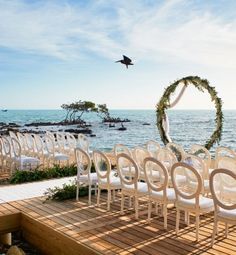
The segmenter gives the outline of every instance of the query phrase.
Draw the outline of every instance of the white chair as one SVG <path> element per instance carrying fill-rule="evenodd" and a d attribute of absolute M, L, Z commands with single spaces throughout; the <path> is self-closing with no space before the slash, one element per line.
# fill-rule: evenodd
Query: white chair
<path fill-rule="evenodd" d="M 21 146 L 18 140 L 14 138 L 11 139 L 12 144 L 13 154 L 12 161 L 14 165 L 14 169 L 24 170 L 28 168 L 30 170 L 39 166 L 40 162 L 40 161 L 38 158 L 26 156 L 27 155 L 22 155 L 21 150 Z"/>
<path fill-rule="evenodd" d="M 48 156 L 49 164 L 51 160 L 54 163 L 58 163 L 60 166 L 61 162 L 66 162 L 68 166 L 69 164 L 69 156 L 63 153 L 57 152 L 55 149 L 55 143 L 51 136 L 46 135 L 45 138 L 45 142 L 47 151 L 49 155 Z"/>
<path fill-rule="evenodd" d="M 161 148 L 160 144 L 157 142 L 153 140 L 149 140 L 146 144 L 146 148 L 148 152 L 149 152 L 152 157 L 157 158 L 157 153 Z"/>
<path fill-rule="evenodd" d="M 32 135 L 28 133 L 25 133 L 24 135 L 26 144 L 27 152 L 29 153 L 26 153 L 30 156 L 35 157 L 36 155 L 35 144 L 34 139 Z"/>
<path fill-rule="evenodd" d="M 203 187 L 203 182 L 201 176 L 196 169 L 192 167 L 185 163 L 180 162 L 173 165 L 171 171 L 171 177 L 176 196 L 176 202 L 175 204 L 177 212 L 176 217 L 176 235 L 179 231 L 180 211 L 184 211 L 187 218 L 187 224 L 189 224 L 189 213 L 194 213 L 196 217 L 196 240 L 199 241 L 199 220 L 200 214 L 209 212 L 214 211 L 214 207 L 213 200 L 209 198 L 203 197 L 201 194 Z M 183 171 L 188 172 L 188 175 L 191 175 L 191 179 L 198 184 L 195 186 L 189 185 L 187 178 L 185 184 L 181 181 L 180 183 L 178 180 L 178 174 L 182 175 Z"/>
<path fill-rule="evenodd" d="M 18 140 L 21 146 L 21 150 L 22 154 L 27 155 L 28 153 L 26 142 L 26 138 L 25 138 L 24 134 L 23 134 L 19 132 L 18 131 L 17 136 Z"/>
<path fill-rule="evenodd" d="M 42 162 L 43 166 L 45 166 L 46 162 L 48 167 L 49 165 L 49 161 L 48 163 L 49 155 L 49 154 L 46 148 L 44 147 L 46 146 L 44 142 L 40 136 L 41 135 L 35 134 L 31 135 L 33 136 L 35 145 L 35 151 L 36 157 L 40 159 Z"/>
<path fill-rule="evenodd" d="M 149 201 L 148 208 L 148 221 L 150 221 L 151 214 L 152 208 L 152 202 L 156 203 L 156 205 L 159 204 L 163 207 L 162 214 L 163 212 L 164 222 L 164 228 L 167 229 L 167 205 L 170 204 L 174 204 L 175 202 L 176 197 L 175 196 L 175 192 L 173 188 L 168 188 L 168 183 L 169 179 L 168 172 L 164 165 L 159 161 L 154 158 L 150 157 L 144 160 L 144 169 L 145 177 L 148 187 L 148 192 L 149 196 L 148 203 Z M 159 177 L 159 181 L 156 181 L 156 178 L 152 178 L 157 175 L 157 173 Z"/>
<path fill-rule="evenodd" d="M 183 157 L 183 162 L 193 167 L 198 171 L 202 178 L 203 183 L 203 187 L 202 194 L 207 195 L 209 195 L 210 191 L 209 182 L 209 175 L 207 167 L 203 160 L 199 157 L 191 154 L 185 154 L 184 159 Z M 192 174 L 188 175 L 188 171 L 185 172 L 189 183 L 189 185 L 196 185 L 196 181 L 195 183 L 194 180 L 191 180 L 191 175 Z"/>
<path fill-rule="evenodd" d="M 236 174 L 236 158 L 224 157 L 220 157 L 218 160 L 218 167 L 221 168 L 230 170 Z M 224 196 L 228 198 L 232 198 L 235 197 L 236 199 L 236 186 L 232 186 L 227 188 L 227 186 L 225 186 L 224 191 Z"/>
<path fill-rule="evenodd" d="M 18 140 L 18 138 L 15 132 L 11 131 L 9 131 L 9 136 L 12 138 L 14 138 Z"/>
<path fill-rule="evenodd" d="M 215 168 L 223 168 L 219 166 L 218 165 L 218 161 L 223 157 L 227 157 L 231 158 L 236 159 L 236 152 L 231 149 L 227 147 L 226 147 L 221 146 L 216 148 L 215 159 Z"/>
<path fill-rule="evenodd" d="M 178 160 L 178 161 L 182 161 L 185 156 L 185 152 L 182 146 L 178 144 L 170 142 L 170 144 L 169 142 L 166 146 L 166 148 L 169 150 L 175 155 Z"/>
<path fill-rule="evenodd" d="M 78 146 L 85 151 L 90 154 L 91 152 L 89 150 L 89 141 L 87 137 L 83 134 L 78 134 Z"/>
<path fill-rule="evenodd" d="M 148 195 L 148 188 L 146 183 L 138 181 L 139 179 L 139 175 L 140 171 L 136 163 L 131 157 L 124 153 L 122 153 L 117 155 L 117 166 L 119 175 L 121 182 L 121 214 L 125 213 L 124 212 L 124 204 L 125 198 L 126 196 L 130 197 L 134 197 L 135 203 L 135 218 L 138 219 L 139 201 L 139 197 L 143 197 Z M 135 170 L 134 173 L 133 177 L 127 176 L 126 168 L 128 164 L 129 165 Z"/>
<path fill-rule="evenodd" d="M 95 167 L 97 175 L 98 181 L 98 188 L 97 205 L 100 206 L 100 196 L 101 190 L 107 190 L 107 208 L 108 212 L 110 210 L 111 196 L 111 192 L 113 192 L 113 200 L 115 196 L 115 191 L 121 189 L 121 185 L 120 178 L 119 178 L 115 176 L 113 171 L 111 171 L 111 165 L 110 161 L 107 156 L 103 153 L 99 151 L 94 151 L 93 154 L 93 160 Z"/>
<path fill-rule="evenodd" d="M 196 144 L 193 144 L 190 148 L 189 154 L 192 154 L 199 157 L 203 159 L 205 163 L 208 170 L 209 175 L 210 173 L 213 169 L 211 167 L 212 163 L 211 165 L 211 155 L 210 153 L 204 146 Z"/>
<path fill-rule="evenodd" d="M 225 223 L 226 225 L 225 234 L 226 238 L 228 234 L 228 224 L 236 225 L 236 196 L 235 196 L 231 198 L 235 198 L 233 200 L 229 200 L 226 193 L 226 198 L 224 192 L 228 189 L 233 187 L 236 188 L 236 173 L 231 171 L 227 169 L 216 169 L 211 173 L 210 178 L 210 186 L 211 192 L 213 199 L 215 208 L 214 213 L 214 225 L 211 245 L 213 246 L 215 238 L 215 236 L 217 232 L 218 222 L 220 221 Z"/>
<path fill-rule="evenodd" d="M 0 136 L 0 160 L 1 164 L 0 162 L 1 166 L 1 172 L 5 171 L 4 170 L 4 154 L 2 140 Z"/>
<path fill-rule="evenodd" d="M 12 167 L 13 161 L 12 159 L 14 155 L 13 154 L 11 144 L 8 138 L 4 136 L 1 138 L 2 144 L 2 156 L 4 168 L 10 169 L 10 171 L 12 171 Z"/>
<path fill-rule="evenodd" d="M 92 163 L 89 154 L 83 150 L 79 148 L 76 148 L 75 150 L 75 154 L 77 169 L 77 175 L 76 184 L 77 182 L 76 200 L 78 200 L 79 196 L 79 189 L 82 183 L 88 186 L 89 188 L 89 204 L 91 204 L 91 194 L 92 190 L 97 190 L 97 184 L 98 182 L 97 173 L 91 173 L 91 169 Z M 94 185 L 94 189 L 93 187 Z"/>
<path fill-rule="evenodd" d="M 151 156 L 149 152 L 148 153 L 147 149 L 140 147 L 136 147 L 134 150 L 134 159 L 139 169 L 139 180 L 144 180 L 145 182 L 144 166 L 144 162 L 145 158 L 149 157 Z"/>
<path fill-rule="evenodd" d="M 171 152 L 173 151 L 166 149 L 168 148 L 161 148 L 157 153 L 157 160 L 161 162 L 166 168 L 168 170 L 169 176 L 169 186 L 172 186 L 171 178 L 170 173 L 171 168 L 173 164 L 177 163 L 178 161 L 174 153 Z M 180 177 L 183 178 L 185 179 L 185 177 Z"/>
<path fill-rule="evenodd" d="M 170 170 L 173 164 L 177 163 L 178 161 L 175 155 L 172 151 L 165 148 L 161 148 L 157 153 L 157 160 L 161 162 L 168 170 L 170 173 Z"/>
<path fill-rule="evenodd" d="M 115 156 L 116 156 L 121 153 L 125 153 L 131 157 L 132 157 L 132 153 L 130 149 L 126 146 L 122 144 L 115 144 L 113 151 L 114 151 Z"/>

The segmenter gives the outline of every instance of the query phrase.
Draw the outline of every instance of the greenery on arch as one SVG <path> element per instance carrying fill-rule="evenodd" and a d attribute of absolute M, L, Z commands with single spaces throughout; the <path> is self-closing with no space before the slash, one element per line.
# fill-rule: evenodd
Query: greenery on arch
<path fill-rule="evenodd" d="M 163 120 L 165 117 L 165 111 L 169 108 L 170 104 L 170 97 L 175 91 L 179 84 L 183 83 L 185 87 L 186 86 L 192 85 L 196 87 L 199 91 L 204 92 L 205 89 L 210 95 L 211 100 L 215 105 L 216 110 L 215 125 L 215 129 L 210 138 L 206 141 L 205 146 L 208 150 L 216 143 L 219 143 L 221 139 L 223 127 L 222 99 L 217 96 L 217 93 L 214 87 L 210 86 L 209 82 L 205 79 L 201 79 L 200 77 L 196 76 L 189 76 L 178 80 L 166 88 L 161 98 L 156 107 L 157 121 L 157 126 L 160 133 L 161 138 L 164 144 L 170 142 L 163 126 Z"/>

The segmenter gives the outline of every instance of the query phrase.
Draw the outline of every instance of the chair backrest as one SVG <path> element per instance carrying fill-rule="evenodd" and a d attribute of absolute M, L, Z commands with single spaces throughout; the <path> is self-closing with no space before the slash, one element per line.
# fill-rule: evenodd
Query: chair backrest
<path fill-rule="evenodd" d="M 218 168 L 218 167 L 220 168 L 222 167 L 218 166 L 218 162 L 220 158 L 224 157 L 228 157 L 236 159 L 236 152 L 231 149 L 227 147 L 219 146 L 221 147 L 217 147 L 216 149 L 215 158 L 215 167 Z"/>
<path fill-rule="evenodd" d="M 206 179 L 209 180 L 209 173 L 205 163 L 204 162 L 200 157 L 190 154 L 187 154 L 186 152 L 184 159 L 183 157 L 183 162 L 195 168 L 200 174 L 202 178 L 202 179 Z"/>
<path fill-rule="evenodd" d="M 62 150 L 65 148 L 66 141 L 65 140 L 65 136 L 64 132 L 56 132 L 56 139 L 58 147 Z"/>
<path fill-rule="evenodd" d="M 147 157 L 149 158 L 145 158 L 144 163 L 144 167 L 145 179 L 147 183 L 149 191 L 149 192 L 156 191 L 156 192 L 163 191 L 165 196 L 169 178 L 168 172 L 166 168 L 161 162 L 156 159 L 152 157 Z M 158 182 L 156 176 L 158 176 Z"/>
<path fill-rule="evenodd" d="M 41 135 L 36 134 L 32 134 L 32 137 L 33 135 L 36 151 L 39 153 L 43 153 L 44 147 L 44 143 L 41 137 L 39 136 Z"/>
<path fill-rule="evenodd" d="M 83 134 L 78 134 L 78 141 L 80 148 L 81 148 L 87 152 L 89 152 L 89 141 L 87 137 Z"/>
<path fill-rule="evenodd" d="M 218 160 L 218 164 L 217 162 L 218 168 L 220 168 L 228 169 L 236 173 L 236 158 L 224 157 L 220 157 Z"/>
<path fill-rule="evenodd" d="M 149 152 L 148 153 L 147 149 L 140 147 L 136 147 L 134 150 L 134 157 L 135 161 L 137 164 L 141 172 L 142 170 L 143 172 L 144 166 L 144 162 L 145 158 L 146 158 L 151 156 Z"/>
<path fill-rule="evenodd" d="M 171 178 L 172 182 L 176 195 L 177 201 L 181 199 L 181 198 L 186 199 L 195 199 L 196 201 L 196 208 L 199 204 L 199 198 L 201 191 L 202 193 L 203 186 L 203 182 L 201 176 L 195 168 L 187 164 L 182 162 L 178 162 L 173 165 L 171 169 Z M 183 171 L 188 173 L 189 176 L 191 176 L 191 180 L 194 181 L 195 185 L 194 186 L 189 184 L 189 181 L 186 177 L 186 182 L 183 182 L 183 179 L 178 178 L 179 176 L 183 176 Z"/>
<path fill-rule="evenodd" d="M 21 157 L 21 146 L 18 140 L 19 139 L 11 138 L 12 148 L 14 150 L 12 150 L 14 154 L 14 156 L 18 158 L 19 157 Z"/>
<path fill-rule="evenodd" d="M 227 210 L 235 210 L 236 208 L 236 194 L 235 190 L 233 194 L 232 189 L 232 188 L 236 189 L 236 173 L 228 169 L 218 168 L 220 169 L 217 169 L 213 170 L 210 176 L 210 188 L 216 211 L 218 211 L 219 207 L 224 209 Z M 230 195 L 226 193 L 230 191 Z"/>
<path fill-rule="evenodd" d="M 189 153 L 199 157 L 203 159 L 205 163 L 207 168 L 209 169 L 211 166 L 211 155 L 210 153 L 204 146 L 196 144 L 193 144 L 190 149 Z"/>
<path fill-rule="evenodd" d="M 27 150 L 26 138 L 25 137 L 23 133 L 18 132 L 17 135 L 18 141 L 19 141 L 21 145 L 22 151 L 26 152 Z"/>
<path fill-rule="evenodd" d="M 11 157 L 11 152 L 12 150 L 10 141 L 5 137 L 3 135 L 2 140 L 2 142 L 3 152 L 5 156 L 10 157 Z"/>
<path fill-rule="evenodd" d="M 110 181 L 111 165 L 110 161 L 106 155 L 103 152 L 99 151 L 93 151 L 93 160 L 97 174 L 98 178 L 98 183 L 101 183 L 102 180 L 106 180 L 106 181 L 109 185 Z"/>
<path fill-rule="evenodd" d="M 132 156 L 132 154 L 129 148 L 126 146 L 122 144 L 115 144 L 114 148 L 114 152 L 115 156 L 118 156 L 118 154 L 123 153 L 124 153 L 130 156 L 131 158 Z"/>
<path fill-rule="evenodd" d="M 49 154 L 52 154 L 54 157 L 55 153 L 55 140 L 49 135 L 45 135 L 45 142 L 46 148 Z"/>
<path fill-rule="evenodd" d="M 16 133 L 12 131 L 9 131 L 9 134 L 11 138 L 13 138 L 18 139 Z"/>
<path fill-rule="evenodd" d="M 121 182 L 122 187 L 133 186 L 134 189 L 137 189 L 137 184 L 139 177 L 139 170 L 138 166 L 134 160 L 130 156 L 125 153 L 121 153 L 117 155 L 117 166 L 118 172 Z M 132 177 L 131 179 L 130 176 L 127 171 L 127 166 L 131 168 L 133 170 Z"/>
<path fill-rule="evenodd" d="M 175 155 L 178 161 L 182 161 L 183 160 L 185 156 L 185 152 L 182 146 L 178 144 L 170 142 L 170 144 L 169 142 L 166 146 L 166 148 L 169 150 Z"/>
<path fill-rule="evenodd" d="M 164 165 L 168 170 L 169 172 L 171 168 L 174 163 L 178 162 L 177 158 L 176 158 L 175 154 L 174 154 L 169 150 L 165 148 L 161 148 L 157 153 L 157 160 L 164 164 Z"/>
<path fill-rule="evenodd" d="M 35 144 L 34 139 L 32 135 L 28 133 L 25 133 L 24 137 L 25 136 L 26 145 L 29 152 L 34 153 L 35 151 Z"/>
<path fill-rule="evenodd" d="M 68 146 L 72 149 L 75 149 L 77 146 L 76 137 L 75 139 L 74 135 L 68 132 L 66 134 L 66 142 Z"/>
<path fill-rule="evenodd" d="M 153 140 L 149 140 L 146 144 L 146 147 L 151 156 L 155 158 L 157 157 L 157 153 L 161 147 L 159 143 Z"/>
<path fill-rule="evenodd" d="M 85 151 L 80 148 L 76 148 L 75 151 L 75 156 L 77 167 L 77 178 L 80 179 L 78 178 L 82 175 L 87 175 L 88 177 L 90 176 L 90 172 L 92 164 L 89 154 Z"/>

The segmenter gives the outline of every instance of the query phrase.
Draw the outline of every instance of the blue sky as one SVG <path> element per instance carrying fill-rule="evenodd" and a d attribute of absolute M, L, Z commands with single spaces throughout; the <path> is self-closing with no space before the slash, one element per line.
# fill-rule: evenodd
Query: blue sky
<path fill-rule="evenodd" d="M 61 104 L 79 100 L 91 100 L 97 103 L 107 103 L 108 107 L 114 109 L 154 109 L 164 90 L 170 83 L 184 76 L 195 75 L 208 79 L 218 92 L 224 103 L 223 108 L 236 110 L 236 1 L 224 0 L 204 1 L 178 0 L 164 1 L 152 0 L 115 1 L 111 0 L 83 1 L 78 0 L 64 1 L 0 0 L 0 67 L 0 108 L 17 109 L 58 109 Z M 176 109 L 214 109 L 209 96 L 189 87 Z M 113 62 L 119 59 L 124 54 L 134 59 L 134 65 L 127 69 L 122 64 Z"/>

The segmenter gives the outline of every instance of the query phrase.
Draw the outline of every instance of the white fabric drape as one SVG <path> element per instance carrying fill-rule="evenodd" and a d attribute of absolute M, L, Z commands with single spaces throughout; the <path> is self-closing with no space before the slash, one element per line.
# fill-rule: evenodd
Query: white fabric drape
<path fill-rule="evenodd" d="M 162 118 L 162 123 L 164 130 L 166 134 L 166 136 L 169 142 L 173 142 L 172 141 L 169 135 L 169 121 L 167 113 L 165 113 L 163 120 Z M 169 107 L 167 108 L 172 108 L 179 102 L 182 97 L 187 86 L 186 85 L 185 83 L 184 85 L 176 99 L 175 98 L 174 102 L 170 103 Z"/>

